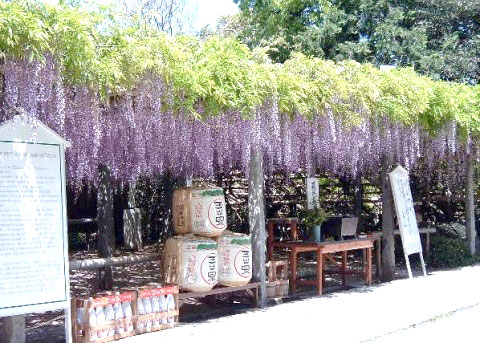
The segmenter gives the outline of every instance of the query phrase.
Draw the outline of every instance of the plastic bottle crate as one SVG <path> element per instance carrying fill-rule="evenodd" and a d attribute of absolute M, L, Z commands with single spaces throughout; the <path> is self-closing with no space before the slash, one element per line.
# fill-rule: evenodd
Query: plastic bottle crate
<path fill-rule="evenodd" d="M 140 288 L 137 292 L 137 305 L 136 307 L 137 313 L 135 321 L 135 330 L 137 334 L 156 331 L 174 327 L 178 323 L 179 309 L 178 294 L 180 289 L 175 285 L 153 285 Z M 170 305 L 166 303 L 167 299 L 170 299 L 170 296 L 173 301 Z M 148 307 L 149 302 L 151 305 L 151 311 Z M 155 306 L 156 298 L 159 304 Z M 144 309 L 141 308 L 143 303 Z M 162 296 L 163 298 L 163 306 L 162 303 Z"/>
<path fill-rule="evenodd" d="M 72 319 L 73 343 L 102 343 L 116 340 L 135 335 L 134 324 L 136 313 L 136 301 L 137 293 L 134 291 L 125 291 L 121 292 L 100 294 L 86 298 L 78 298 L 72 299 Z M 110 305 L 115 319 L 115 307 L 116 305 L 118 314 L 121 310 L 122 316 L 117 315 L 117 319 L 109 320 L 106 309 Z M 123 304 L 127 307 L 127 302 L 130 302 L 130 311 L 131 315 L 125 317 L 123 307 L 117 308 Z M 105 312 L 103 315 L 105 320 L 100 323 L 97 322 L 97 315 L 96 310 Z"/>

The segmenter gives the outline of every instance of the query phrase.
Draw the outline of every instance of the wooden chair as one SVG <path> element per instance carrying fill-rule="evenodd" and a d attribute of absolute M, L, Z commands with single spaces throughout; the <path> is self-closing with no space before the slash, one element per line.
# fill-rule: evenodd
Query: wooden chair
<path fill-rule="evenodd" d="M 272 218 L 267 220 L 267 228 L 268 232 L 267 241 L 267 260 L 273 260 L 274 243 L 279 242 L 299 239 L 298 220 L 297 218 Z"/>

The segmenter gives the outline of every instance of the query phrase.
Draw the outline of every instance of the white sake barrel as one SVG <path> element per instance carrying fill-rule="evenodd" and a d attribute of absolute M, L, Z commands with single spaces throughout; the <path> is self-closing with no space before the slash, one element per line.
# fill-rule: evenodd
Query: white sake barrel
<path fill-rule="evenodd" d="M 176 189 L 173 194 L 173 226 L 176 233 L 181 234 L 191 233 L 207 237 L 217 237 L 227 228 L 225 197 L 222 188 L 205 188 L 201 189 L 188 187 Z"/>
<path fill-rule="evenodd" d="M 167 283 L 177 283 L 181 290 L 198 292 L 211 290 L 218 283 L 218 260 L 217 243 L 211 239 L 187 234 L 189 235 L 171 237 L 166 241 L 163 261 L 164 281 Z"/>
<path fill-rule="evenodd" d="M 250 282 L 252 275 L 252 255 L 251 240 L 250 236 L 244 234 L 234 233 L 229 231 L 225 231 L 218 239 L 219 269 L 219 274 L 218 278 L 219 284 L 226 286 L 242 286 Z"/>

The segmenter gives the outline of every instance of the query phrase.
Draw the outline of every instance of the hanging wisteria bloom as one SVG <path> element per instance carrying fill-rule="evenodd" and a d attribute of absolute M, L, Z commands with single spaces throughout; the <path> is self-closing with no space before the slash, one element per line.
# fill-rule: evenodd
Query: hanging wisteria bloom
<path fill-rule="evenodd" d="M 392 122 L 386 117 L 374 120 L 360 107 L 355 111 L 364 118 L 358 125 L 347 125 L 330 109 L 318 111 L 308 119 L 299 113 L 293 116 L 279 111 L 278 95 L 272 95 L 255 111 L 253 118 L 245 119 L 240 112 L 231 109 L 217 115 L 200 119 L 180 110 L 174 113 L 171 106 L 174 96 L 169 85 L 160 77 L 149 73 L 129 92 L 112 97 L 108 103 L 101 101 L 96 91 L 80 86 L 66 86 L 53 59 L 47 55 L 45 64 L 7 59 L 4 64 L 4 81 L 2 120 L 11 118 L 14 109 L 23 108 L 30 118 L 41 120 L 72 143 L 72 148 L 67 151 L 67 177 L 72 184 L 80 185 L 83 178 L 96 182 L 99 163 L 108 165 L 117 181 L 131 182 L 142 175 L 149 176 L 168 172 L 175 178 L 196 177 L 208 177 L 237 168 L 247 174 L 251 149 L 261 149 L 266 172 L 270 174 L 277 172 L 288 173 L 302 171 L 309 174 L 320 172 L 336 175 L 352 175 L 377 172 L 383 155 L 390 154 L 394 161 L 414 170 L 420 161 L 434 172 L 438 160 L 447 160 L 449 178 L 463 174 L 465 156 L 474 150 L 471 137 L 467 142 L 460 141 L 455 122 L 448 123 L 434 138 L 417 124 L 407 126 Z M 199 103 L 196 110 L 202 114 L 203 108 Z"/>

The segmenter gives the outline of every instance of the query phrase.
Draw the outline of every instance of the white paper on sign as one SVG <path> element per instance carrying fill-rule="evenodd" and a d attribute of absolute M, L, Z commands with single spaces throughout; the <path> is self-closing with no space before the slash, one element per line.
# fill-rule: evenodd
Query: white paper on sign
<path fill-rule="evenodd" d="M 65 272 L 63 221 L 62 186 L 60 164 L 60 145 L 31 144 L 7 142 L 0 142 L 0 260 L 2 264 L 0 271 L 0 313 L 8 314 L 11 308 L 45 304 L 67 301 L 67 284 Z"/>
<path fill-rule="evenodd" d="M 316 203 L 317 205 L 319 201 L 319 183 L 318 178 L 313 177 L 309 177 L 306 179 L 307 199 L 307 205 L 308 209 L 314 209 Z"/>
<path fill-rule="evenodd" d="M 65 167 L 64 152 L 71 144 L 37 119 L 34 123 L 21 115 L 16 115 L 13 119 L 3 122 L 0 126 L 0 286 L 0 317 L 61 309 L 65 309 L 65 342 L 72 343 L 72 334 L 69 282 L 67 219 L 66 210 Z"/>
<path fill-rule="evenodd" d="M 407 255 L 415 253 L 421 253 L 422 249 L 419 232 L 416 219 L 413 203 L 413 200 L 410 188 L 408 172 L 400 166 L 398 166 L 389 174 L 398 222 L 404 250 Z"/>

